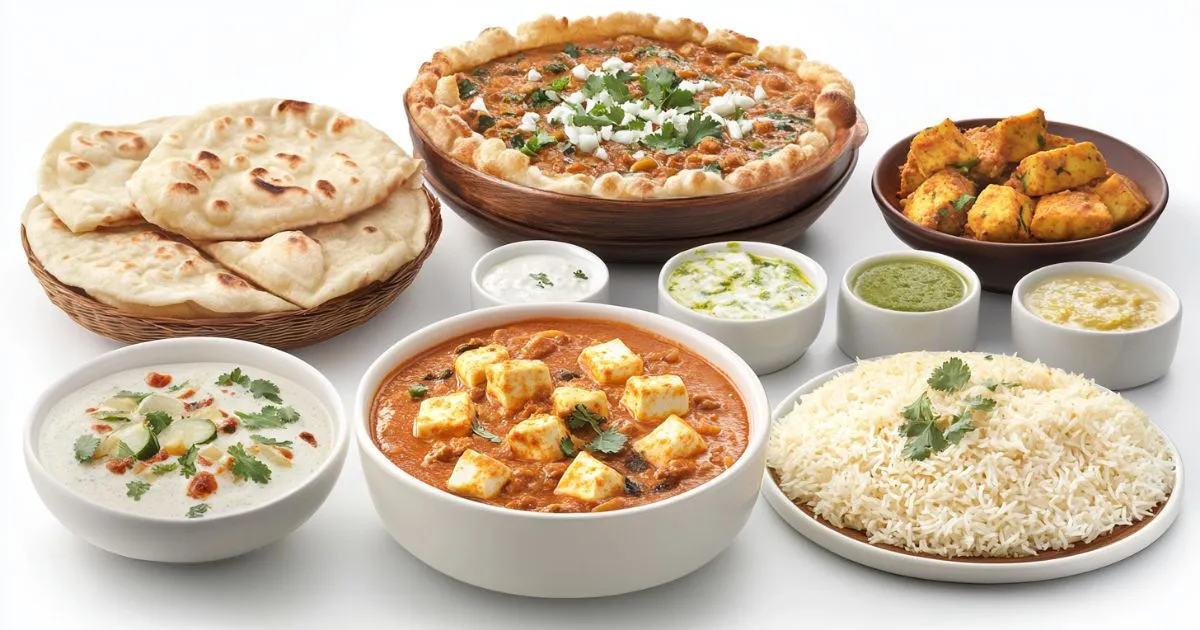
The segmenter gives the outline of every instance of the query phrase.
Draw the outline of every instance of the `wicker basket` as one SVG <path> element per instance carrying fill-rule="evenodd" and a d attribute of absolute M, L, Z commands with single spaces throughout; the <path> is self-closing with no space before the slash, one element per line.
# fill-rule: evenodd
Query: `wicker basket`
<path fill-rule="evenodd" d="M 384 310 L 412 283 L 441 234 L 442 225 L 439 201 L 423 187 L 432 216 L 425 246 L 415 259 L 405 264 L 390 278 L 328 301 L 313 308 L 259 315 L 222 318 L 184 319 L 131 314 L 95 300 L 83 291 L 62 283 L 45 269 L 32 251 L 22 226 L 21 236 L 28 264 L 52 302 L 78 324 L 100 335 L 124 342 L 138 342 L 183 336 L 219 336 L 251 341 L 283 349 L 299 347 L 329 339 L 365 322 Z"/>

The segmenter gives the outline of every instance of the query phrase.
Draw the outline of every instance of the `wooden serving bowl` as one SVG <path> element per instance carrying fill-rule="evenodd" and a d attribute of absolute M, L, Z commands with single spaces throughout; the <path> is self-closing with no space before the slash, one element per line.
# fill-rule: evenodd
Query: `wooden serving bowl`
<path fill-rule="evenodd" d="M 525 240 L 556 240 L 571 243 L 588 249 L 607 262 L 638 263 L 661 263 L 681 251 L 716 241 L 757 241 L 783 245 L 800 237 L 806 230 L 833 202 L 850 179 L 858 159 L 858 150 L 852 150 L 847 168 L 830 188 L 808 205 L 771 223 L 714 235 L 654 240 L 633 240 L 605 239 L 558 233 L 542 227 L 507 221 L 471 204 L 444 186 L 441 181 L 427 177 L 427 181 L 437 192 L 448 206 L 473 227 L 490 237 L 506 243 Z"/>
<path fill-rule="evenodd" d="M 426 161 L 426 177 L 440 193 L 445 191 L 478 211 L 509 222 L 534 226 L 567 237 L 621 240 L 656 241 L 694 237 L 707 237 L 771 223 L 809 206 L 832 186 L 852 163 L 851 154 L 867 139 L 868 127 L 860 111 L 854 128 L 840 131 L 831 148 L 795 177 L 740 192 L 698 197 L 638 200 L 619 200 L 555 193 L 519 185 L 482 172 L 455 160 L 428 140 L 405 107 L 415 155 Z"/>
<path fill-rule="evenodd" d="M 123 342 L 133 343 L 168 338 L 196 336 L 225 337 L 255 342 L 281 349 L 305 346 L 329 339 L 365 322 L 386 309 L 413 281 L 436 244 L 442 229 L 439 200 L 426 189 L 422 189 L 428 200 L 431 219 L 424 249 L 389 278 L 311 308 L 277 313 L 219 318 L 184 319 L 133 314 L 96 300 L 80 289 L 64 284 L 46 270 L 31 250 L 23 226 L 20 235 L 28 264 L 51 302 L 84 328 L 103 336 Z"/>
<path fill-rule="evenodd" d="M 956 258 L 971 267 L 980 278 L 983 288 L 1009 294 L 1018 281 L 1029 272 L 1047 265 L 1071 261 L 1112 262 L 1132 251 L 1147 235 L 1166 207 L 1169 189 L 1165 175 L 1153 160 L 1129 144 L 1098 131 L 1066 123 L 1048 122 L 1048 129 L 1051 133 L 1094 143 L 1103 154 L 1110 168 L 1132 178 L 1143 190 L 1150 202 L 1150 209 L 1135 223 L 1105 235 L 1065 242 L 996 243 L 949 235 L 919 226 L 904 215 L 898 199 L 900 169 L 905 161 L 914 134 L 898 142 L 887 150 L 878 161 L 872 177 L 872 192 L 887 224 L 896 236 L 913 248 L 938 252 Z M 1000 118 L 979 118 L 954 121 L 962 130 L 997 123 Z"/>

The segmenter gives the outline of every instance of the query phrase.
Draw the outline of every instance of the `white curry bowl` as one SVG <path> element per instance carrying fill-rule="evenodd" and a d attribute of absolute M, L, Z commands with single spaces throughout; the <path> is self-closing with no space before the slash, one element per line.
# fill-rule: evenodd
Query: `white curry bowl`
<path fill-rule="evenodd" d="M 512 299 L 492 293 L 484 285 L 484 277 L 496 266 L 519 256 L 530 255 L 550 255 L 576 261 L 580 269 L 588 276 L 589 290 L 578 297 L 559 300 L 539 300 L 540 304 L 554 301 L 607 303 L 609 298 L 609 271 L 604 261 L 587 249 L 565 242 L 545 240 L 531 240 L 514 242 L 497 247 L 480 257 L 471 270 L 471 305 L 473 309 L 510 304 L 534 303 Z"/>
<path fill-rule="evenodd" d="M 760 319 L 726 319 L 693 310 L 676 301 L 669 293 L 670 276 L 679 266 L 704 252 L 729 251 L 729 244 L 724 242 L 708 244 L 679 253 L 665 263 L 659 274 L 657 292 L 657 307 L 658 313 L 689 325 L 713 336 L 727 345 L 744 359 L 758 375 L 764 375 L 783 369 L 803 356 L 820 332 L 826 314 L 827 277 L 823 268 L 813 259 L 787 247 L 766 243 L 738 241 L 738 249 L 755 255 L 779 258 L 796 265 L 815 287 L 814 300 L 799 308 Z"/>
<path fill-rule="evenodd" d="M 1176 293 L 1166 284 L 1150 275 L 1119 265 L 1097 262 L 1066 262 L 1041 268 L 1024 276 L 1014 288 L 1011 309 L 1011 319 L 1014 342 L 1019 355 L 1029 360 L 1038 359 L 1050 366 L 1085 375 L 1101 386 L 1114 390 L 1128 389 L 1151 382 L 1165 375 L 1174 359 L 1182 325 L 1182 304 Z M 1120 331 L 1097 331 L 1072 328 L 1045 320 L 1030 311 L 1026 303 L 1029 293 L 1043 282 L 1056 277 L 1076 274 L 1090 274 L 1114 277 L 1140 285 L 1154 292 L 1162 302 L 1163 319 L 1158 324 L 1144 329 Z"/>
<path fill-rule="evenodd" d="M 132 559 L 174 563 L 194 563 L 212 561 L 238 556 L 281 539 L 307 521 L 325 501 L 341 471 L 347 453 L 349 432 L 339 395 L 330 382 L 313 367 L 288 353 L 250 342 L 221 338 L 188 337 L 140 343 L 108 352 L 70 371 L 41 394 L 25 422 L 24 447 L 27 468 L 37 493 L 51 513 L 71 532 L 98 548 Z M 290 380 L 313 394 L 329 415 L 333 441 L 328 457 L 313 474 L 285 493 L 254 507 L 192 519 L 141 515 L 104 506 L 66 487 L 49 473 L 40 461 L 38 440 L 48 412 L 62 398 L 96 380 L 121 371 L 172 363 L 225 362 L 251 371 L 256 368 Z"/>
<path fill-rule="evenodd" d="M 837 322 L 837 343 L 842 352 L 852 359 L 865 359 L 912 351 L 967 351 L 975 349 L 978 335 L 981 284 L 978 277 L 971 268 L 954 258 L 933 252 L 913 250 L 889 252 L 867 257 L 853 264 L 843 276 L 838 297 Z M 918 260 L 941 264 L 955 271 L 965 282 L 964 298 L 955 305 L 937 311 L 911 312 L 890 310 L 870 304 L 855 293 L 852 286 L 859 274 L 873 265 L 894 260 Z"/>
<path fill-rule="evenodd" d="M 358 389 L 354 419 L 356 435 L 368 488 L 378 514 L 390 535 L 415 557 L 448 576 L 482 588 L 511 594 L 539 597 L 597 597 L 637 591 L 672 581 L 699 569 L 726 549 L 745 525 L 755 503 L 765 465 L 765 447 L 770 418 L 766 395 L 755 373 L 733 351 L 707 335 L 659 315 L 623 307 L 581 303 L 499 306 L 456 316 L 414 332 L 384 352 L 368 369 Z M 691 490 L 655 503 L 600 513 L 538 513 L 498 507 L 460 497 L 416 479 L 388 460 L 372 440 L 369 426 L 371 405 L 377 390 L 394 369 L 420 353 L 455 336 L 535 318 L 602 320 L 631 325 L 672 340 L 702 357 L 726 374 L 746 404 L 750 430 L 746 451 L 727 471 Z M 579 549 L 580 544 L 603 551 L 576 558 L 563 557 L 563 549 Z"/>

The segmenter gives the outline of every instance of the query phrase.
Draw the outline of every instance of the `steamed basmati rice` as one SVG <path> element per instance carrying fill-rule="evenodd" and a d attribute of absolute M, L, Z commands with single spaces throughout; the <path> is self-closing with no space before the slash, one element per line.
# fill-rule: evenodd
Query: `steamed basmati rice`
<path fill-rule="evenodd" d="M 1018 557 L 1092 541 L 1119 526 L 1138 521 L 1166 500 L 1173 488 L 1175 463 L 1164 437 L 1133 404 L 1084 378 L 1013 357 L 975 353 L 930 353 L 918 352 L 861 362 L 855 369 L 839 375 L 808 395 L 772 428 L 768 449 L 768 465 L 777 473 L 783 492 L 835 526 L 865 531 L 869 541 L 945 557 Z M 983 395 L 998 402 L 991 414 L 976 413 L 975 428 L 958 443 L 919 462 L 902 457 L 901 411 L 928 390 L 936 414 L 955 414 L 965 396 Z M 926 382 L 932 371 L 953 355 L 965 360 L 973 373 L 968 388 L 951 394 L 931 390 Z M 1020 385 L 998 387 L 992 393 L 981 383 L 987 379 Z"/>

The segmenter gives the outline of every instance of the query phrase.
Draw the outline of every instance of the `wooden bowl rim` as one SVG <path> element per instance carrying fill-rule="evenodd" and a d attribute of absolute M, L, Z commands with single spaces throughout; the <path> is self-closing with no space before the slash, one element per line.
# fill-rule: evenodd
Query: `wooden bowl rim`
<path fill-rule="evenodd" d="M 1030 251 L 1051 251 L 1062 252 L 1122 240 L 1135 231 L 1149 228 L 1165 210 L 1169 196 L 1169 187 L 1165 175 L 1157 163 L 1139 149 L 1111 135 L 1078 125 L 1048 120 L 1047 125 L 1083 131 L 1128 149 L 1134 156 L 1145 161 L 1157 177 L 1163 189 L 1162 199 L 1134 223 L 1103 235 L 1069 241 L 1009 243 L 982 241 L 926 229 L 913 223 L 903 213 L 893 191 L 886 193 L 882 190 L 881 179 L 886 171 L 898 170 L 902 164 L 887 163 L 883 157 L 901 147 L 908 147 L 915 137 L 914 133 L 895 143 L 883 152 L 872 174 L 871 184 L 873 196 L 888 221 L 903 231 L 915 237 L 949 247 L 977 247 L 985 251 L 998 252 L 1015 248 Z M 986 117 L 954 120 L 954 124 L 961 129 L 993 124 L 1004 119 Z"/>
<path fill-rule="evenodd" d="M 105 318 L 133 320 L 146 324 L 167 327 L 215 327 L 252 324 L 270 325 L 293 319 L 313 316 L 319 317 L 341 308 L 342 304 L 368 293 L 385 293 L 393 289 L 389 285 L 413 265 L 422 265 L 430 255 L 440 236 L 441 230 L 441 203 L 423 183 L 421 189 L 428 201 L 431 218 L 424 248 L 411 260 L 405 263 L 385 279 L 380 280 L 312 307 L 279 312 L 250 315 L 234 315 L 226 317 L 182 318 L 131 313 L 97 300 L 81 289 L 64 283 L 45 269 L 28 242 L 24 225 L 21 226 L 21 239 L 28 263 L 44 273 L 35 275 L 41 283 L 43 275 L 54 283 L 55 288 L 69 292 Z M 266 290 L 247 280 L 251 285 L 260 290 Z"/>
<path fill-rule="evenodd" d="M 839 151 L 826 151 L 817 159 L 805 165 L 800 172 L 786 178 L 751 188 L 712 195 L 697 195 L 686 197 L 675 197 L 632 199 L 620 199 L 587 195 L 575 195 L 544 190 L 511 182 L 482 171 L 451 156 L 433 143 L 413 118 L 408 102 L 408 90 L 405 91 L 404 108 L 411 133 L 419 137 L 423 151 L 433 152 L 441 159 L 454 162 L 488 184 L 506 188 L 514 194 L 525 194 L 544 197 L 544 202 L 577 203 L 581 202 L 611 204 L 618 207 L 625 205 L 641 210 L 649 203 L 657 207 L 687 207 L 693 205 L 698 198 L 712 198 L 737 202 L 738 196 L 768 193 L 788 187 L 801 177 L 826 168 L 849 150 L 857 150 L 869 134 L 869 128 L 861 111 L 856 107 L 856 119 L 854 125 L 845 129 L 839 129 L 839 136 L 846 136 Z"/>

